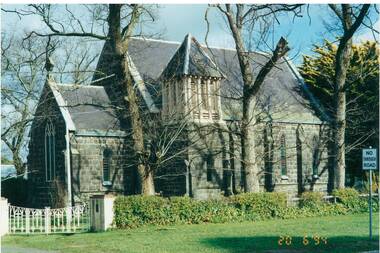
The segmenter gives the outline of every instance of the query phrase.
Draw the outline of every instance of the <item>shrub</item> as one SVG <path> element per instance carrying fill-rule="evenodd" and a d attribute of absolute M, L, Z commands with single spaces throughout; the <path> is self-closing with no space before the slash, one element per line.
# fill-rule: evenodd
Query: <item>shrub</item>
<path fill-rule="evenodd" d="M 323 197 L 322 193 L 314 192 L 306 192 L 302 194 L 298 207 L 287 207 L 287 197 L 285 193 L 245 193 L 226 198 L 219 200 L 212 200 L 198 201 L 188 197 L 176 197 L 166 198 L 155 196 L 121 196 L 117 197 L 114 203 L 114 222 L 118 228 L 132 228 L 144 225 L 193 224 L 208 222 L 211 223 L 218 223 L 248 220 L 260 220 L 278 218 L 294 218 L 333 215 L 338 215 L 361 211 L 366 211 L 366 203 L 355 190 L 349 189 L 344 189 L 333 192 L 339 199 L 339 203 L 334 204 L 323 201 Z M 378 205 L 374 205 L 374 210 L 378 210 Z"/>
<path fill-rule="evenodd" d="M 233 205 L 238 209 L 250 220 L 266 219 L 274 217 L 281 217 L 282 211 L 287 208 L 287 197 L 285 193 L 271 192 L 267 192 L 263 193 L 245 193 L 237 195 L 231 197 L 230 202 Z"/>
<path fill-rule="evenodd" d="M 1 182 L 2 186 L 1 193 L 1 197 L 7 198 L 9 203 L 13 205 L 20 206 L 25 206 L 25 205 L 28 201 L 28 187 L 27 180 L 26 180 L 21 177 L 16 177 L 18 178 L 10 178 L 5 180 Z"/>
<path fill-rule="evenodd" d="M 299 207 L 302 208 L 317 208 L 326 204 L 323 199 L 323 194 L 319 192 L 306 192 L 302 193 L 299 203 Z"/>
<path fill-rule="evenodd" d="M 333 196 L 337 197 L 339 202 L 351 212 L 355 213 L 358 212 L 364 212 L 368 210 L 368 204 L 366 199 L 360 197 L 359 192 L 352 188 L 345 188 L 341 189 L 338 189 L 333 191 Z"/>
<path fill-rule="evenodd" d="M 165 224 L 169 221 L 165 218 L 170 218 L 170 214 L 165 215 L 168 211 L 167 204 L 168 200 L 164 198 L 156 197 L 134 196 L 125 196 L 116 198 L 114 205 L 115 218 L 114 222 L 116 223 L 117 227 L 137 227 L 144 224 L 159 224 L 157 225 Z"/>
<path fill-rule="evenodd" d="M 117 227 L 125 228 L 129 227 L 130 228 L 148 224 L 163 225 L 170 224 L 191 224 L 205 222 L 217 223 L 238 220 L 239 218 L 239 212 L 225 201 L 209 200 L 211 201 L 197 201 L 187 197 L 164 198 L 156 196 L 125 196 L 116 198 L 114 205 L 115 219 L 114 221 Z"/>

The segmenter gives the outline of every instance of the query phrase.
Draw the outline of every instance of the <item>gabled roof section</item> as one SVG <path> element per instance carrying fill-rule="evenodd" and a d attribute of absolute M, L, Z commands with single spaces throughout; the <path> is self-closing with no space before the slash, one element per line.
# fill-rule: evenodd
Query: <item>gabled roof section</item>
<path fill-rule="evenodd" d="M 58 105 L 60 111 L 63 117 L 67 127 L 69 131 L 74 131 L 76 130 L 75 125 L 68 110 L 67 105 L 60 92 L 59 92 L 57 84 L 51 80 L 48 79 L 47 82 L 48 86 L 49 86 Z"/>
<path fill-rule="evenodd" d="M 195 38 L 190 35 L 192 34 L 187 34 L 184 40 L 176 52 L 171 59 L 166 67 L 162 73 L 161 77 L 165 79 L 169 79 L 175 77 L 187 75 L 222 78 L 224 77 L 223 73 L 219 69 L 214 61 L 209 57 Z"/>
<path fill-rule="evenodd" d="M 87 130 L 102 130 L 107 131 L 122 130 L 121 124 L 117 117 L 116 112 L 103 86 L 90 86 L 66 84 L 62 84 L 56 83 L 50 80 L 48 84 L 52 91 L 55 99 L 63 116 L 68 128 L 70 131 Z"/>
<path fill-rule="evenodd" d="M 106 41 L 104 45 L 100 56 L 97 64 L 96 71 L 93 77 L 93 81 L 95 86 L 101 86 L 114 85 L 115 79 L 115 73 L 113 72 L 111 67 L 115 59 L 111 49 L 111 45 L 110 41 Z M 127 52 L 126 59 L 127 63 L 130 68 L 131 74 L 136 87 L 139 92 L 138 93 L 142 97 L 145 104 L 151 113 L 158 113 L 159 110 L 154 103 L 150 93 L 149 93 L 144 80 L 140 75 L 140 74 L 136 68 L 134 62 L 131 58 Z"/>
<path fill-rule="evenodd" d="M 266 114 L 270 114 L 274 122 L 308 123 L 313 124 L 320 124 L 327 121 L 323 114 L 316 115 L 315 111 L 312 107 L 319 107 L 323 110 L 316 99 L 311 94 L 307 94 L 307 88 L 297 75 L 297 71 L 295 67 L 289 65 L 290 61 L 286 59 L 282 59 L 271 71 L 268 75 L 259 91 L 259 97 L 262 109 Z M 182 52 L 183 43 L 141 38 L 132 38 L 129 45 L 128 52 L 134 63 L 137 70 L 144 81 L 150 87 L 159 92 L 151 92 L 154 101 L 157 101 L 156 106 L 160 109 L 160 78 L 176 56 Z M 240 119 L 242 115 L 242 108 L 241 97 L 243 93 L 243 81 L 241 75 L 238 58 L 235 49 L 229 48 L 208 47 L 202 44 L 201 49 L 212 57 L 213 62 L 215 62 L 219 70 L 223 73 L 224 77 L 221 81 L 221 100 L 223 115 L 223 119 Z M 252 51 L 249 55 L 251 59 L 254 78 L 257 75 L 261 67 L 269 60 L 269 56 L 265 54 Z"/>

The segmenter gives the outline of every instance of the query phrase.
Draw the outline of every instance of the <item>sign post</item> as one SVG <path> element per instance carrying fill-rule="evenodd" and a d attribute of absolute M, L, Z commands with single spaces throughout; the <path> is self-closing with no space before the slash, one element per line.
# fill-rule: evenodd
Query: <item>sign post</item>
<path fill-rule="evenodd" d="M 376 170 L 377 168 L 377 149 L 372 149 L 372 147 L 369 147 L 369 149 L 363 149 L 362 152 L 362 169 L 365 170 L 369 170 L 369 236 L 371 240 L 372 238 L 372 170 Z"/>

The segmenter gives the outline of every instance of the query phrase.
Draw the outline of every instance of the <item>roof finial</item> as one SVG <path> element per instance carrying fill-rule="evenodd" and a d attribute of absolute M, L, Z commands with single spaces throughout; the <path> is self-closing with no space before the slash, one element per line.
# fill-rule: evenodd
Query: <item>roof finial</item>
<path fill-rule="evenodd" d="M 51 58 L 52 57 L 47 57 L 45 65 L 45 67 L 48 73 L 52 71 L 54 67 L 54 63 Z"/>
<path fill-rule="evenodd" d="M 53 80 L 53 78 L 52 71 L 54 67 L 54 63 L 51 58 L 50 55 L 53 50 L 54 52 L 54 46 L 52 46 L 50 42 L 51 42 L 51 38 L 49 35 L 46 47 L 46 57 L 45 68 L 47 72 L 47 76 L 49 80 Z"/>
<path fill-rule="evenodd" d="M 47 71 L 47 76 L 49 80 L 53 80 L 52 69 L 53 71 L 54 65 L 54 64 L 50 57 L 47 57 L 46 60 L 45 64 L 45 68 Z"/>

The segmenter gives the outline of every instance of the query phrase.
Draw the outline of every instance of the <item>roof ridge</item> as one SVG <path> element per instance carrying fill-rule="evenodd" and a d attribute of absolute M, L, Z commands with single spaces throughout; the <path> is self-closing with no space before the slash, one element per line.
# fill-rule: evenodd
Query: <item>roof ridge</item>
<path fill-rule="evenodd" d="M 147 41 L 160 42 L 158 43 L 172 44 L 181 45 L 182 43 L 183 42 L 177 41 L 163 40 L 150 38 L 140 37 L 132 37 L 132 39 L 142 40 Z M 212 46 L 207 46 L 207 44 L 203 44 L 198 42 L 199 44 L 202 48 L 213 49 L 219 49 L 223 50 L 236 51 L 236 49 L 232 47 L 228 47 Z M 268 52 L 258 51 L 251 51 L 251 53 L 255 53 L 268 56 L 266 55 L 270 54 Z M 190 34 L 189 32 L 188 34 Z"/>
<path fill-rule="evenodd" d="M 104 86 L 98 85 L 86 85 L 74 84 L 60 83 L 49 81 L 52 83 L 58 86 L 62 86 L 79 88 L 104 88 Z"/>
<path fill-rule="evenodd" d="M 179 45 L 182 43 L 178 41 L 176 41 L 162 40 L 158 39 L 148 38 L 142 36 L 140 37 L 134 37 L 134 36 L 130 38 L 134 39 L 148 41 L 152 41 L 157 42 L 169 44 L 175 44 Z"/>
<path fill-rule="evenodd" d="M 191 35 L 192 34 L 188 33 L 185 38 L 186 42 L 185 47 L 186 45 L 185 52 L 185 61 L 183 71 L 184 74 L 188 74 L 189 70 L 189 58 L 191 46 Z"/>

